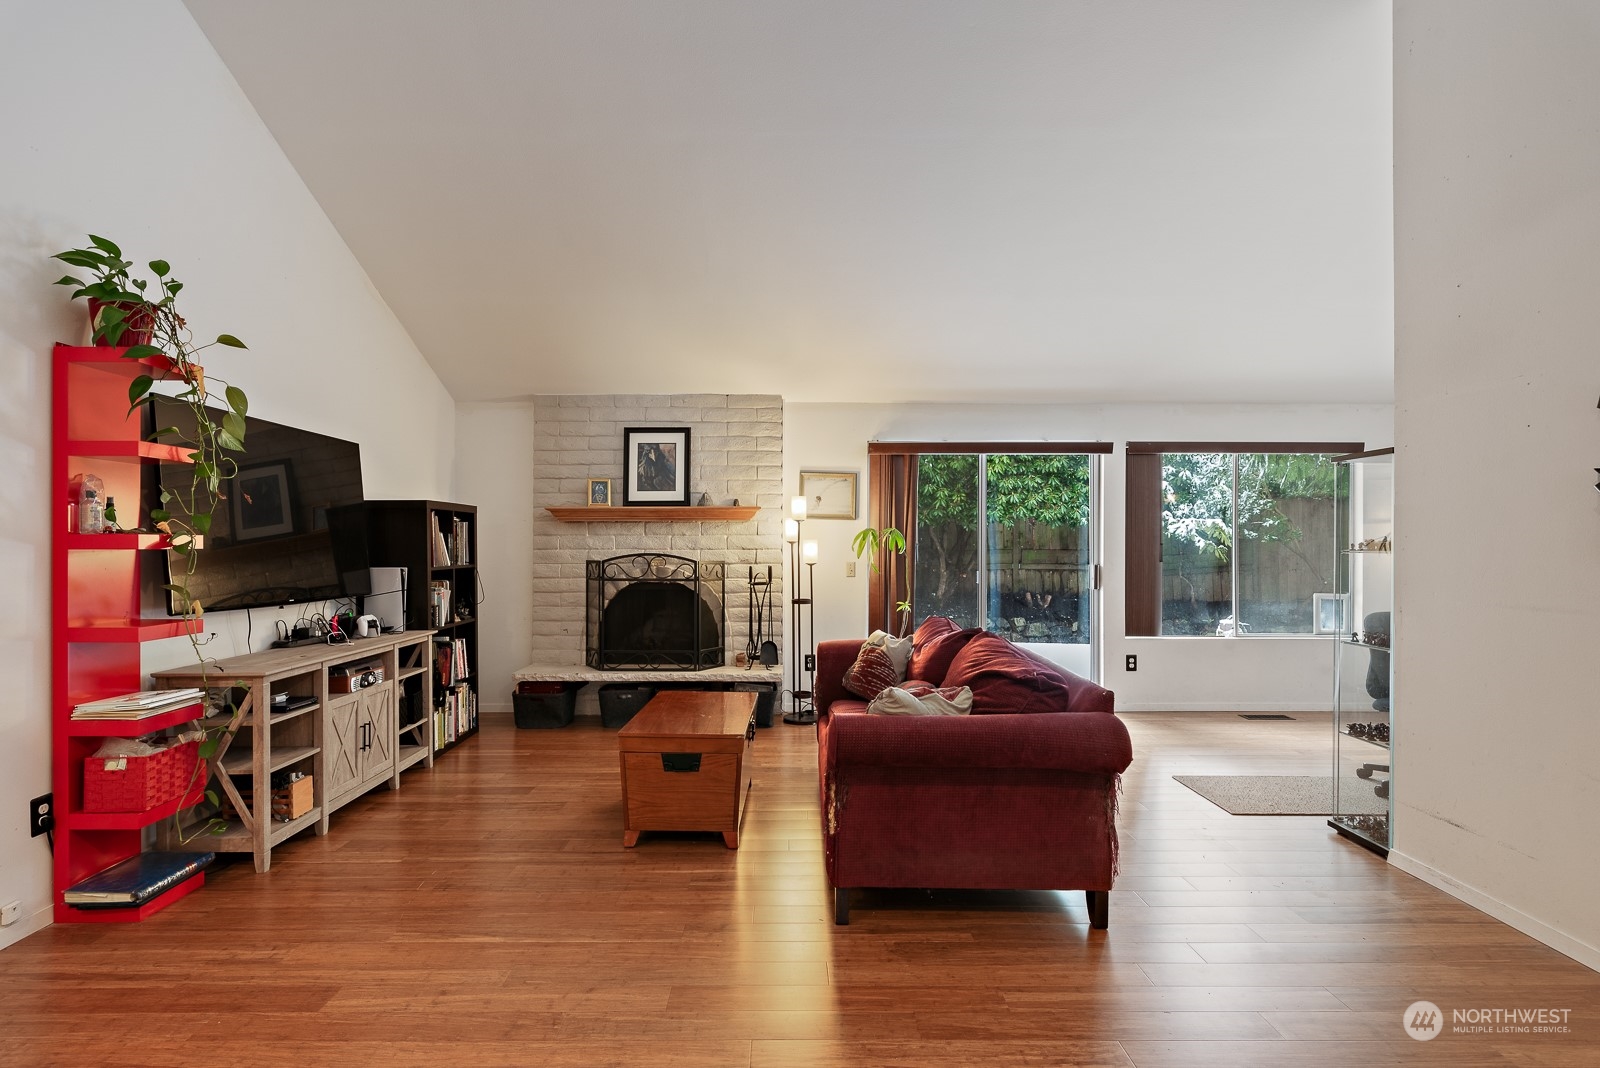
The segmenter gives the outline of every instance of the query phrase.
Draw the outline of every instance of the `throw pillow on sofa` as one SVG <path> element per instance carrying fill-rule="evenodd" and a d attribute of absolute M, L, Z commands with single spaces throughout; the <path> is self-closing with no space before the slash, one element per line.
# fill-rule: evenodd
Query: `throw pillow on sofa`
<path fill-rule="evenodd" d="M 888 687 L 871 701 L 867 710 L 869 714 L 891 716 L 942 716 L 965 715 L 970 714 L 973 698 L 972 691 L 966 687 L 937 689 L 930 686 Z"/>
<path fill-rule="evenodd" d="M 972 714 L 1055 712 L 1066 710 L 1070 695 L 1068 680 L 1064 675 L 1020 650 L 999 635 L 983 632 L 966 642 L 951 664 L 942 684 L 948 686 L 970 686 L 974 695 Z"/>
<path fill-rule="evenodd" d="M 856 660 L 846 672 L 843 679 L 843 684 L 846 690 L 869 701 L 898 681 L 890 655 L 884 648 L 864 643 Z"/>
<path fill-rule="evenodd" d="M 914 648 L 925 645 L 940 635 L 961 629 L 951 618 L 939 616 L 929 616 L 923 620 L 914 631 L 912 637 Z"/>
<path fill-rule="evenodd" d="M 896 638 L 881 630 L 874 630 L 866 640 L 866 644 L 881 647 L 888 653 L 895 669 L 897 682 L 907 679 L 907 669 L 912 649 L 912 637 Z"/>
<path fill-rule="evenodd" d="M 914 646 L 908 666 L 907 678 L 943 686 L 950 666 L 967 644 L 983 632 L 979 627 L 941 633 L 923 645 Z"/>

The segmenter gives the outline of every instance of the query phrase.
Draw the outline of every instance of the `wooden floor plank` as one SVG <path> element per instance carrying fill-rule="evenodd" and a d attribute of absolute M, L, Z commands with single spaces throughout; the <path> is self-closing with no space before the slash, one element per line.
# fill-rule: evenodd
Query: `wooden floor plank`
<path fill-rule="evenodd" d="M 321 1065 L 645 1066 L 1098 1066 L 1126 1068 L 1439 1064 L 1568 1068 L 1600 1064 L 1600 976 L 1334 836 L 1319 817 L 1232 817 L 1170 779 L 1177 773 L 1326 774 L 1330 728 L 1325 715 L 1255 723 L 1222 714 L 1127 714 L 1137 760 L 1123 780 L 1121 873 L 1107 931 L 1092 931 L 1080 892 L 865 891 L 856 895 L 851 926 L 835 927 L 820 848 L 814 732 L 784 725 L 759 732 L 754 748 L 755 784 L 737 852 L 715 835 L 651 835 L 623 850 L 615 736 L 588 720 L 561 731 L 519 731 L 497 719 L 432 769 L 341 809 L 329 837 L 300 839 L 276 851 L 271 872 L 257 876 L 247 864 L 218 865 L 203 891 L 140 926 L 50 927 L 0 954 L 0 1065 Z M 1402 1011 L 1417 999 L 1452 1006 L 1570 1007 L 1572 1031 L 1564 1035 L 1448 1034 L 1420 1044 L 1402 1030 Z"/>

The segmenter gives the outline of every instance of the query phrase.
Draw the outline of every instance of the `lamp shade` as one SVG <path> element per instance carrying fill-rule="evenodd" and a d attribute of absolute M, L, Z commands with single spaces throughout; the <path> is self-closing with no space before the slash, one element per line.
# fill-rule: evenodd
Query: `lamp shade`
<path fill-rule="evenodd" d="M 807 516 L 807 498 L 804 496 L 794 496 L 791 501 L 791 515 L 796 520 L 804 520 Z"/>
<path fill-rule="evenodd" d="M 793 519 L 785 519 L 783 537 L 786 542 L 792 544 L 798 541 L 799 535 L 799 524 L 797 520 Z"/>
<path fill-rule="evenodd" d="M 802 558 L 805 563 L 816 563 L 818 559 L 818 543 L 814 540 L 808 540 L 803 543 L 802 550 Z"/>

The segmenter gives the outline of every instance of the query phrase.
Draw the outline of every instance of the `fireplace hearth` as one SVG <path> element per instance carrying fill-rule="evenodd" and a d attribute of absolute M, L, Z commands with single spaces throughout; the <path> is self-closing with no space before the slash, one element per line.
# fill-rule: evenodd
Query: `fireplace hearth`
<path fill-rule="evenodd" d="M 609 670 L 700 670 L 724 665 L 726 616 L 723 563 L 662 554 L 640 553 L 588 561 L 586 565 L 586 663 L 593 668 Z"/>

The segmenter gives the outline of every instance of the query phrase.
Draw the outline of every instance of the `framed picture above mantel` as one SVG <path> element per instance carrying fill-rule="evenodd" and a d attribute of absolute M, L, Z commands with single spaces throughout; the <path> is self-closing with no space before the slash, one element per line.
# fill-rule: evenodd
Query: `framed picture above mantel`
<path fill-rule="evenodd" d="M 623 502 L 624 506 L 685 506 L 689 505 L 690 449 L 690 427 L 628 427 L 624 429 L 624 457 Z"/>

